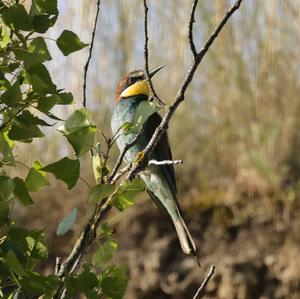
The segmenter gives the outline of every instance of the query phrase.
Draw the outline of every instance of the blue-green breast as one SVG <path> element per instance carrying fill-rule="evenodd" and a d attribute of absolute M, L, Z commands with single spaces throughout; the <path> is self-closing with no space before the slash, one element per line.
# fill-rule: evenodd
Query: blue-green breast
<path fill-rule="evenodd" d="M 140 95 L 133 97 L 119 100 L 112 115 L 111 124 L 112 133 L 115 134 L 124 123 L 128 122 L 132 122 L 134 118 L 135 112 L 138 106 L 143 100 L 147 100 L 147 97 L 143 95 Z M 131 163 L 135 158 L 137 153 L 143 150 L 147 144 L 148 140 L 147 140 L 146 136 L 141 136 L 138 142 L 128 150 L 125 156 L 126 162 Z M 117 139 L 117 144 L 121 152 L 126 145 L 131 142 L 135 138 L 136 134 L 123 134 Z M 119 132 L 122 133 L 122 131 Z"/>

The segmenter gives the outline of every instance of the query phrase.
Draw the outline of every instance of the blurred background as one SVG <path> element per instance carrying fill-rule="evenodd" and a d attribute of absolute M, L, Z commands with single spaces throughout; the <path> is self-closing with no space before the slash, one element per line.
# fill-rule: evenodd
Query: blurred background
<path fill-rule="evenodd" d="M 183 165 L 175 166 L 180 202 L 189 226 L 199 249 L 199 257 L 203 268 L 198 268 L 196 260 L 182 254 L 174 229 L 148 198 L 146 194 L 124 213 L 113 213 L 107 221 L 113 225 L 119 246 L 115 262 L 128 265 L 130 279 L 126 298 L 192 298 L 212 263 L 216 266 L 216 273 L 208 286 L 206 298 L 242 299 L 261 298 L 300 298 L 300 207 L 299 203 L 300 189 L 300 75 L 300 2 L 292 0 L 244 0 L 240 8 L 229 21 L 201 64 L 189 89 L 185 101 L 179 108 L 170 124 L 169 132 L 174 158 L 185 160 Z M 110 118 L 114 103 L 114 89 L 121 76 L 129 71 L 144 67 L 143 47 L 143 3 L 139 0 L 102 0 L 96 38 L 88 78 L 88 108 L 92 110 L 95 123 L 110 137 Z M 168 103 L 172 101 L 192 61 L 192 57 L 187 40 L 187 27 L 192 1 L 168 0 L 149 0 L 149 37 L 150 67 L 166 64 L 165 68 L 155 77 L 154 84 L 159 96 Z M 87 204 L 88 187 L 81 180 L 73 191 L 68 191 L 63 183 L 53 180 L 55 184 L 32 196 L 37 205 L 24 211 L 17 207 L 13 211 L 19 214 L 25 227 L 45 227 L 52 257 L 44 267 L 44 272 L 53 272 L 55 256 L 66 256 L 93 208 Z M 54 59 L 48 64 L 57 85 L 74 93 L 74 105 L 53 112 L 63 118 L 82 105 L 83 68 L 89 52 L 85 49 L 66 58 L 59 53 L 54 42 L 50 40 L 48 45 Z M 57 38 L 63 29 L 74 30 L 85 43 L 90 41 L 96 9 L 96 0 L 59 1 L 60 12 L 58 23 L 47 37 Z M 47 140 L 35 141 L 28 151 L 28 145 L 19 148 L 20 160 L 29 165 L 37 158 L 46 164 L 73 153 L 62 136 L 49 129 Z M 228 0 L 199 1 L 194 29 L 198 50 L 233 2 Z M 73 232 L 61 237 L 55 235 L 57 224 L 75 207 L 79 207 L 79 215 Z M 94 184 L 89 154 L 81 160 L 82 176 L 90 185 Z M 116 148 L 111 161 L 118 157 Z"/>

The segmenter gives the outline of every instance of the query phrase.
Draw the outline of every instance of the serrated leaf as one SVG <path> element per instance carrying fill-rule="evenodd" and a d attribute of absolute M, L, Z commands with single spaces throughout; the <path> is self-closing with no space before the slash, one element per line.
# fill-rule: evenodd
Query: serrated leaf
<path fill-rule="evenodd" d="M 131 181 L 128 180 L 122 183 L 114 194 L 112 198 L 112 203 L 115 207 L 121 211 L 122 211 L 126 208 L 131 206 L 134 202 L 133 201 L 134 197 L 145 190 L 145 186 L 143 181 L 140 179 L 135 179 Z"/>
<path fill-rule="evenodd" d="M 19 83 L 16 81 L 12 86 L 1 95 L 1 97 L 0 101 L 5 104 L 11 106 L 15 104 L 20 102 L 22 99 L 22 94 L 21 92 Z"/>
<path fill-rule="evenodd" d="M 147 119 L 154 113 L 158 111 L 160 107 L 155 105 L 155 103 L 148 101 L 142 101 L 138 106 L 135 112 L 133 120 L 129 127 L 126 122 L 125 125 L 125 134 L 130 133 L 138 133 Z"/>
<path fill-rule="evenodd" d="M 83 43 L 77 35 L 73 32 L 68 30 L 64 30 L 59 37 L 56 42 L 57 42 L 57 45 L 63 54 L 66 56 L 83 48 L 87 46 L 87 44 Z"/>
<path fill-rule="evenodd" d="M 0 175 L 0 200 L 2 201 L 4 201 L 10 198 L 8 197 L 13 193 L 14 187 L 15 187 L 14 182 L 10 177 Z"/>
<path fill-rule="evenodd" d="M 22 265 L 18 259 L 13 251 L 9 250 L 6 254 L 5 256 L 5 260 L 8 265 L 9 265 L 10 269 L 18 275 L 23 276 L 25 276 L 25 272 L 22 266 Z"/>
<path fill-rule="evenodd" d="M 13 142 L 8 139 L 7 133 L 0 133 L 0 164 L 2 163 L 10 166 L 14 166 L 15 164 L 14 158 L 12 152 Z"/>
<path fill-rule="evenodd" d="M 0 45 L 1 48 L 6 48 L 8 44 L 10 44 L 11 43 L 10 30 L 8 27 L 3 25 L 1 28 L 1 32 Z"/>
<path fill-rule="evenodd" d="M 13 29 L 18 30 L 28 31 L 32 29 L 31 19 L 24 7 L 25 6 L 18 4 L 16 4 L 2 10 L 2 17 L 5 24 L 12 27 Z"/>
<path fill-rule="evenodd" d="M 118 247 L 118 245 L 115 240 L 111 239 L 109 239 L 97 249 L 97 251 L 93 254 L 92 259 L 92 264 L 95 266 L 100 267 L 104 266 L 113 258 L 114 254 Z"/>
<path fill-rule="evenodd" d="M 68 189 L 72 189 L 75 185 L 79 177 L 80 171 L 80 163 L 78 159 L 74 160 L 73 160 L 66 157 L 54 163 L 48 165 L 40 169 L 41 170 L 43 171 L 52 173 L 56 178 L 61 180 L 65 182 L 67 184 L 68 188 Z"/>
<path fill-rule="evenodd" d="M 126 267 L 113 267 L 106 269 L 106 271 L 102 272 L 101 277 L 102 275 L 101 284 L 101 288 L 104 294 L 113 299 L 121 299 L 125 293 L 127 286 L 128 282 L 127 271 Z"/>
<path fill-rule="evenodd" d="M 98 280 L 96 275 L 92 272 L 90 270 L 87 266 L 85 266 L 83 271 L 78 275 L 68 276 L 66 279 L 66 283 L 67 291 L 68 295 L 72 297 L 73 298 L 76 294 L 83 293 L 90 299 L 90 295 L 95 287 L 98 286 Z"/>
<path fill-rule="evenodd" d="M 74 208 L 68 215 L 68 216 L 64 218 L 62 222 L 60 223 L 56 231 L 57 236 L 63 235 L 70 230 L 73 224 L 75 223 L 77 215 L 77 208 Z"/>
<path fill-rule="evenodd" d="M 24 182 L 21 178 L 17 177 L 16 177 L 13 179 L 15 187 L 13 192 L 14 194 L 20 201 L 24 206 L 27 206 L 33 204 L 33 202 L 28 191 Z"/>
<path fill-rule="evenodd" d="M 52 94 L 56 93 L 56 86 L 52 81 L 49 73 L 47 69 L 44 64 L 38 63 L 27 69 L 26 73 L 26 77 L 29 82 L 32 86 L 34 92 L 35 92 L 41 96 L 45 96 L 47 94 Z"/>
<path fill-rule="evenodd" d="M 32 191 L 36 192 L 46 185 L 49 185 L 49 183 L 46 178 L 45 172 L 41 171 L 42 165 L 39 161 L 35 161 L 27 176 L 25 180 L 25 184 L 28 191 Z"/>
<path fill-rule="evenodd" d="M 90 191 L 89 196 L 89 201 L 96 203 L 100 202 L 102 200 L 112 194 L 115 189 L 115 186 L 111 184 L 98 184 Z"/>
<path fill-rule="evenodd" d="M 66 121 L 63 127 L 59 128 L 59 131 L 61 131 L 67 139 L 73 148 L 77 156 L 81 156 L 92 148 L 96 131 L 96 126 L 92 124 L 89 119 L 90 117 L 89 113 L 86 109 L 82 108 L 75 111 L 70 116 Z"/>
<path fill-rule="evenodd" d="M 20 60 L 24 61 L 24 64 L 26 68 L 28 68 L 34 64 L 37 63 L 41 63 L 52 59 L 47 47 L 46 43 L 42 37 L 38 37 L 34 39 L 33 39 L 28 48 L 29 49 L 23 48 L 18 48 L 14 50 L 17 59 Z"/>

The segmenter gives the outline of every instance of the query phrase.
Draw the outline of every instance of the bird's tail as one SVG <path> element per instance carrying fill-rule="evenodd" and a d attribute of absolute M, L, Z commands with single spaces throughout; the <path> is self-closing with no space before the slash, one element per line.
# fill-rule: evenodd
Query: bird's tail
<path fill-rule="evenodd" d="M 178 212 L 176 216 L 172 215 L 171 216 L 172 220 L 178 236 L 180 243 L 182 249 L 184 253 L 196 255 L 196 247 L 194 242 L 182 216 L 181 216 L 179 211 L 176 212 Z"/>

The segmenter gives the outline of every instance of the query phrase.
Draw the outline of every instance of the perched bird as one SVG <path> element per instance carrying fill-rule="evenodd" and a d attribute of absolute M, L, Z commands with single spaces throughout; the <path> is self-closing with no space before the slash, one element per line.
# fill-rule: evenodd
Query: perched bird
<path fill-rule="evenodd" d="M 173 165 L 147 165 L 139 174 L 140 178 L 144 181 L 148 192 L 158 207 L 169 215 L 177 232 L 182 250 L 187 254 L 196 254 L 196 248 L 193 240 L 183 219 L 176 195 L 176 187 L 175 174 Z M 142 70 L 138 70 L 129 73 L 122 78 L 116 89 L 116 106 L 113 113 L 111 121 L 111 126 L 113 134 L 117 134 L 124 123 L 132 123 L 138 106 L 144 101 L 149 101 L 149 89 L 147 80 L 145 74 Z M 126 154 L 124 160 L 128 163 L 133 162 L 136 158 L 138 153 L 144 149 L 151 138 L 156 128 L 161 123 L 161 117 L 156 111 L 146 120 L 143 126 L 143 131 L 136 144 L 129 149 Z M 167 133 L 164 133 L 153 152 L 148 159 L 153 159 L 159 161 L 172 160 L 172 155 L 168 140 Z M 122 134 L 116 141 L 121 152 L 127 144 L 134 140 L 136 133 Z M 151 77 L 162 68 L 162 66 L 152 70 L 149 73 Z"/>

